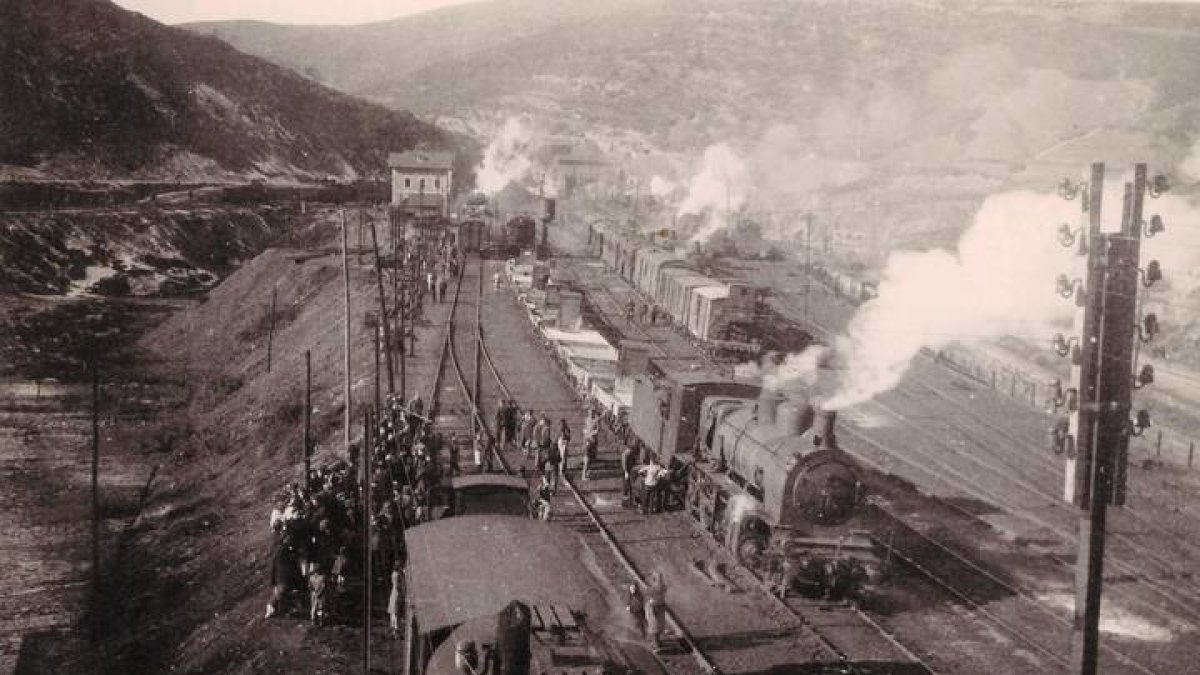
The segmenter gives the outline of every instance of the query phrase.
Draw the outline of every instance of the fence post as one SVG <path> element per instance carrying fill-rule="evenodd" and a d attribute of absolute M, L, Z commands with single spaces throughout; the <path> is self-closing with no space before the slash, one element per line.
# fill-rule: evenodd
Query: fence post
<path fill-rule="evenodd" d="M 994 368 L 991 371 L 991 387 L 994 391 L 997 387 L 997 374 Z"/>
<path fill-rule="evenodd" d="M 1194 448 L 1195 444 L 1194 441 L 1189 442 L 1188 465 L 1189 470 L 1193 466 L 1194 452 Z"/>
<path fill-rule="evenodd" d="M 1016 398 L 1017 379 L 1018 375 L 1015 370 L 1011 372 L 1010 385 L 1010 398 Z"/>
<path fill-rule="evenodd" d="M 1156 446 L 1156 459 L 1161 459 L 1161 451 L 1162 447 L 1163 433 L 1161 429 L 1157 431 Z"/>

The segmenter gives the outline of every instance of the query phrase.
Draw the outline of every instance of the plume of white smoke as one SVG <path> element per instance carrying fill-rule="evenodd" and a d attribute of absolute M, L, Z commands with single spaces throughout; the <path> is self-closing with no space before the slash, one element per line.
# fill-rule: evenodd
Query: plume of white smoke
<path fill-rule="evenodd" d="M 1200 140 L 1191 147 L 1186 157 L 1180 161 L 1177 167 L 1178 171 L 1193 181 L 1200 182 Z"/>
<path fill-rule="evenodd" d="M 528 156 L 533 136 L 532 130 L 518 118 L 514 117 L 508 119 L 486 148 L 481 163 L 476 169 L 477 188 L 491 197 L 503 189 L 509 184 L 520 180 L 531 170 L 532 162 Z"/>
<path fill-rule="evenodd" d="M 862 306 L 834 347 L 845 366 L 836 390 L 824 405 L 835 409 L 864 402 L 896 385 L 921 347 L 940 348 L 954 341 L 973 343 L 1008 334 L 1041 340 L 1054 332 L 1053 324 L 1070 318 L 1074 306 L 1054 292 L 1056 276 L 1063 273 L 1078 276 L 1081 258 L 1055 241 L 1055 225 L 1061 222 L 1077 223 L 1079 205 L 1054 196 L 1017 192 L 990 197 L 982 205 L 971 227 L 961 237 L 957 251 L 896 252 L 889 258 L 880 283 L 878 296 Z"/>
<path fill-rule="evenodd" d="M 674 182 L 655 174 L 651 179 L 649 185 L 650 193 L 655 197 L 661 199 L 669 199 L 678 187 Z"/>
<path fill-rule="evenodd" d="M 820 366 L 830 353 L 829 348 L 821 345 L 813 345 L 800 352 L 786 355 L 778 364 L 772 355 L 765 356 L 758 362 L 749 362 L 737 365 L 734 369 L 735 377 L 741 379 L 760 379 L 765 390 L 783 391 L 797 384 L 810 388 L 817 384 L 820 372 Z"/>
<path fill-rule="evenodd" d="M 705 224 L 689 239 L 689 244 L 705 242 L 728 224 L 730 213 L 741 207 L 745 202 L 751 186 L 750 171 L 745 161 L 735 153 L 727 143 L 719 143 L 708 147 L 705 151 L 702 165 L 689 184 L 688 193 L 677 209 L 677 215 L 705 215 Z"/>

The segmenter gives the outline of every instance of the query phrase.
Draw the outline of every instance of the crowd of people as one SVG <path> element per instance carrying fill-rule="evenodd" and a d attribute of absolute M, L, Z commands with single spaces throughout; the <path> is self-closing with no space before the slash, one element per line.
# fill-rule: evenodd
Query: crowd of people
<path fill-rule="evenodd" d="M 553 422 L 547 413 L 521 408 L 512 400 L 502 401 L 495 415 L 495 438 L 482 429 L 474 439 L 446 437 L 436 429 L 419 395 L 407 403 L 390 396 L 365 442 L 350 447 L 349 458 L 309 471 L 303 480 L 278 491 L 269 518 L 274 535 L 271 568 L 272 594 L 265 613 L 268 618 L 303 609 L 306 593 L 308 617 L 318 626 L 330 618 L 337 598 L 347 595 L 347 586 L 365 583 L 391 584 L 388 608 L 396 629 L 405 560 L 404 531 L 409 527 L 447 515 L 454 506 L 444 479 L 463 470 L 459 451 L 472 445 L 475 470 L 493 472 L 501 449 L 521 452 L 521 475 L 534 477 L 536 486 L 532 500 L 536 517 L 548 520 L 553 516 L 554 497 L 569 466 L 577 466 L 580 481 L 592 479 L 603 429 L 621 450 L 620 467 L 625 497 L 646 514 L 661 510 L 672 472 L 651 458 L 647 448 L 633 434 L 624 415 L 616 415 L 589 400 L 579 451 L 572 444 L 573 432 L 565 417 Z M 433 242 L 411 263 L 426 274 L 426 290 L 436 302 L 444 298 L 447 277 L 458 273 L 459 261 L 451 240 Z M 372 579 L 364 579 L 363 553 L 369 537 Z M 580 398 L 587 399 L 580 383 Z M 581 457 L 572 463 L 574 450 Z"/>
<path fill-rule="evenodd" d="M 440 516 L 450 505 L 439 491 L 443 476 L 457 472 L 456 444 L 445 439 L 424 415 L 424 404 L 418 395 L 407 406 L 390 396 L 366 449 L 351 445 L 349 459 L 310 471 L 303 483 L 293 483 L 278 493 L 269 521 L 275 536 L 272 571 L 273 594 L 267 608 L 268 619 L 284 611 L 290 592 L 308 589 L 310 620 L 320 625 L 328 616 L 328 597 L 331 585 L 336 592 L 344 589 L 348 575 L 355 574 L 362 580 L 360 551 L 369 536 L 372 568 L 381 576 L 403 567 L 405 557 L 403 532 L 406 528 Z"/>

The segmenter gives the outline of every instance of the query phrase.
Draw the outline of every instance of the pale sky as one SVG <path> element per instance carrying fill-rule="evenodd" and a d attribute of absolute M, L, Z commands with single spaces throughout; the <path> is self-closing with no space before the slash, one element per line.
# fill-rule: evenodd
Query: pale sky
<path fill-rule="evenodd" d="M 146 15 L 162 23 L 171 24 L 211 20 L 250 19 L 286 24 L 357 24 L 391 19 L 406 15 L 478 0 L 114 0 L 117 5 Z"/>

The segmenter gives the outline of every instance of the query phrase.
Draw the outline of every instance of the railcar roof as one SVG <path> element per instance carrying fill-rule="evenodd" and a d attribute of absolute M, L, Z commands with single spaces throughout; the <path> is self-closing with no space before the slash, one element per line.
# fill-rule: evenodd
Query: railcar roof
<path fill-rule="evenodd" d="M 711 367 L 701 360 L 694 358 L 669 358 L 651 358 L 652 365 L 667 378 L 686 386 L 711 382 L 733 382 L 736 381 L 727 374 Z M 740 384 L 756 385 L 752 382 L 736 380 Z"/>
<path fill-rule="evenodd" d="M 717 285 L 707 286 L 699 288 L 694 291 L 697 294 L 710 299 L 718 299 L 730 297 L 730 286 L 726 284 L 724 285 Z"/>
<path fill-rule="evenodd" d="M 477 515 L 456 517 L 426 523 L 405 531 L 405 540 L 409 557 L 407 576 L 408 599 L 423 633 L 458 624 L 470 619 L 497 613 L 515 599 L 534 604 L 559 604 L 581 607 L 586 596 L 597 588 L 597 583 L 580 562 L 583 551 L 577 535 L 567 529 L 541 521 L 512 516 Z"/>
<path fill-rule="evenodd" d="M 528 484 L 527 480 L 518 476 L 512 476 L 504 474 L 467 474 L 451 477 L 451 488 L 460 489 L 482 486 L 493 486 L 528 490 Z"/>

